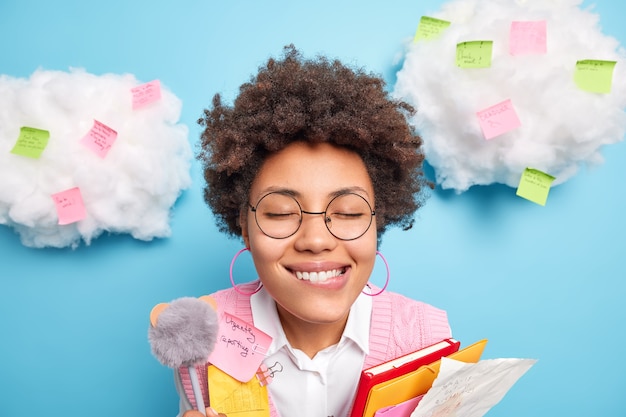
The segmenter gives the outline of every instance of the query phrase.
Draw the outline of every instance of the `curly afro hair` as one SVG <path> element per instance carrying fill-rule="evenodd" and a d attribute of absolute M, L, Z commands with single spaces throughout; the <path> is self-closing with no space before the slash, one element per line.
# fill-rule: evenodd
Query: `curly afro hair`
<path fill-rule="evenodd" d="M 406 121 L 415 111 L 408 103 L 390 99 L 384 89 L 385 83 L 381 78 L 358 69 L 351 69 L 337 60 L 330 61 L 326 58 L 304 59 L 293 45 L 285 46 L 283 60 L 270 59 L 251 80 L 241 86 L 233 106 L 224 105 L 219 94 L 214 96 L 211 108 L 205 109 L 198 123 L 204 128 L 201 137 L 201 147 L 198 157 L 203 166 L 206 183 L 204 199 L 216 216 L 219 230 L 235 237 L 240 236 L 239 213 L 247 207 L 249 191 L 254 178 L 267 156 L 284 148 L 295 141 L 325 142 L 352 150 L 363 158 L 374 187 L 378 238 L 391 224 L 406 229 L 412 228 L 414 212 L 422 205 L 425 186 L 432 188 L 431 183 L 424 178 L 422 168 L 424 157 L 421 149 L 422 141 Z"/>

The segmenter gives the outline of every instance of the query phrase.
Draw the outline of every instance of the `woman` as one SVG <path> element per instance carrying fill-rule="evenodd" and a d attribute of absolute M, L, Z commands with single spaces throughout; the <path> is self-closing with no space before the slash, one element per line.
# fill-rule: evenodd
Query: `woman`
<path fill-rule="evenodd" d="M 405 103 L 391 100 L 384 90 L 384 82 L 377 77 L 321 57 L 305 61 L 293 46 L 287 46 L 282 60 L 270 59 L 249 82 L 242 85 L 233 106 L 223 105 L 218 94 L 200 122 L 203 127 L 201 155 L 206 180 L 205 199 L 216 216 L 221 230 L 230 235 L 242 238 L 254 261 L 259 280 L 212 294 L 219 308 L 253 324 L 274 338 L 265 359 L 267 366 L 281 364 L 267 387 L 271 416 L 348 416 L 361 370 L 450 337 L 446 312 L 368 284 L 378 253 L 377 248 L 384 231 L 390 226 L 411 227 L 415 210 L 420 207 L 423 187 L 421 140 L 408 125 L 406 117 L 413 109 Z M 195 403 L 189 392 L 189 374 L 182 368 L 176 382 L 181 399 L 181 415 L 192 416 Z M 206 381 L 206 366 L 197 369 Z M 207 415 L 216 415 L 215 410 L 207 409 Z"/>

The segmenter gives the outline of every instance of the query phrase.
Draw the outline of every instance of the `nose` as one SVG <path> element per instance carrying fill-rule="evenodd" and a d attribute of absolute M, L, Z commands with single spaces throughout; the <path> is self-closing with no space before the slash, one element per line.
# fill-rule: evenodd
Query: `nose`
<path fill-rule="evenodd" d="M 302 222 L 296 236 L 295 246 L 298 251 L 310 251 L 316 253 L 332 249 L 337 245 L 337 241 L 327 228 L 330 219 L 325 212 L 313 212 L 303 211 Z"/>

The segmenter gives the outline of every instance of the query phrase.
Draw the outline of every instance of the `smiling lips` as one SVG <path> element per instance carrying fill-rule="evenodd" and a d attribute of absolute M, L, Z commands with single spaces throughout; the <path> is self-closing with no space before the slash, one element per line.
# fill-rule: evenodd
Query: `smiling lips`
<path fill-rule="evenodd" d="M 341 269 L 334 269 L 325 271 L 313 272 L 308 272 L 296 271 L 295 274 L 298 279 L 308 281 L 313 283 L 320 282 L 324 282 L 329 279 L 337 277 L 344 274 L 346 271 L 345 267 Z"/>

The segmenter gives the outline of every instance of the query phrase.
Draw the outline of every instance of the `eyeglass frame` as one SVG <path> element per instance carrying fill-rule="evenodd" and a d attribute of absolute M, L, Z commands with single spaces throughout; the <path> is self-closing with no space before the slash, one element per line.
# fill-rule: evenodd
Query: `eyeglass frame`
<path fill-rule="evenodd" d="M 273 191 L 261 196 L 254 207 L 249 201 L 248 203 L 248 207 L 254 214 L 255 222 L 260 231 L 265 235 L 273 239 L 286 239 L 296 234 L 299 230 L 302 224 L 303 218 L 303 214 L 318 215 L 324 214 L 324 225 L 331 235 L 335 238 L 342 241 L 352 241 L 360 238 L 370 229 L 373 219 L 376 214 L 370 203 L 362 195 L 352 192 L 343 192 L 336 195 L 331 199 L 327 205 L 325 210 L 320 212 L 314 212 L 303 210 L 299 201 L 292 195 L 278 191 Z M 259 204 L 263 199 L 272 194 L 277 194 L 291 197 L 296 203 L 300 211 L 298 227 L 289 235 L 282 237 L 275 237 L 266 233 L 260 225 L 256 214 Z M 354 195 L 362 199 L 368 206 L 370 214 L 370 220 L 366 229 L 361 234 L 356 237 L 347 239 L 341 238 L 335 235 L 331 230 L 328 225 L 332 220 L 329 216 L 326 215 L 329 207 L 336 199 L 348 195 Z"/>

